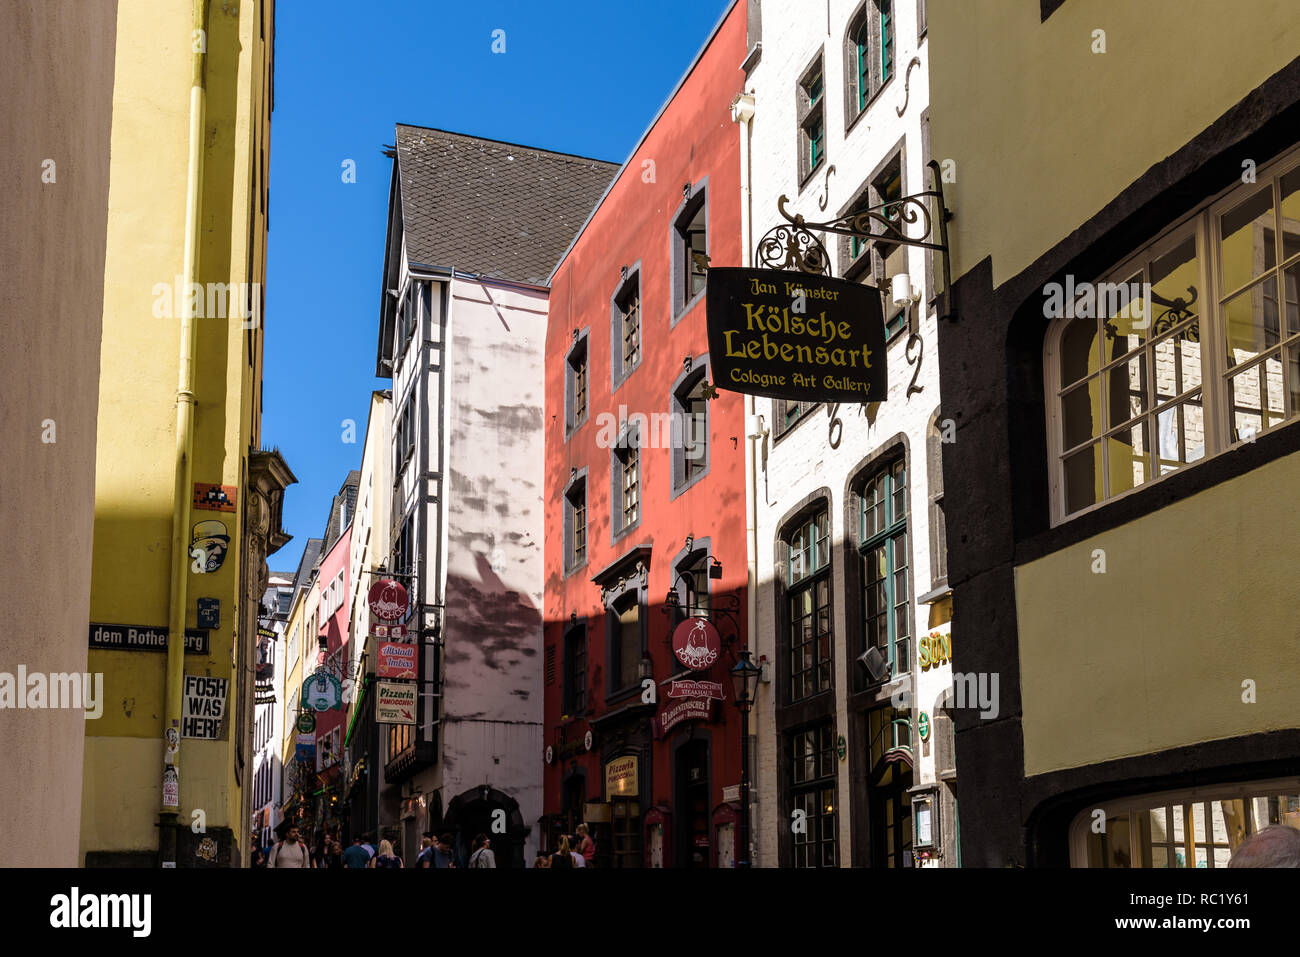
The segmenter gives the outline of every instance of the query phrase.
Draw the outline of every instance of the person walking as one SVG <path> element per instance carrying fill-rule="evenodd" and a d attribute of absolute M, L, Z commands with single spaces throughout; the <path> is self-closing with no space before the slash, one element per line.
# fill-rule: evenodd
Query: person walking
<path fill-rule="evenodd" d="M 422 848 L 417 857 L 416 864 L 417 868 L 430 868 L 434 867 L 433 858 L 435 848 L 434 835 L 430 832 L 424 832 L 422 836 L 421 845 Z"/>
<path fill-rule="evenodd" d="M 553 868 L 572 868 L 576 866 L 573 862 L 569 839 L 567 835 L 561 835 L 558 847 L 552 856 L 550 866 Z"/>
<path fill-rule="evenodd" d="M 496 868 L 494 853 L 490 848 L 490 841 L 484 833 L 479 833 L 474 839 L 473 843 L 474 849 L 471 855 L 468 866 L 472 868 Z"/>
<path fill-rule="evenodd" d="M 577 851 L 583 858 L 586 865 L 593 865 L 595 856 L 595 845 L 594 840 L 590 837 L 588 825 L 585 823 L 580 823 L 577 828 L 577 836 L 578 840 Z"/>
<path fill-rule="evenodd" d="M 378 852 L 371 862 L 369 867 L 376 868 L 403 868 L 403 862 L 394 852 L 391 842 L 385 839 L 380 841 Z"/>
<path fill-rule="evenodd" d="M 455 868 L 455 856 L 450 833 L 444 833 L 438 838 L 433 857 L 433 867 L 438 868 Z"/>
<path fill-rule="evenodd" d="M 268 868 L 311 868 L 315 866 L 309 851 L 301 840 L 298 825 L 292 825 L 286 830 L 286 839 L 276 843 L 272 850 L 267 864 Z"/>
<path fill-rule="evenodd" d="M 362 837 L 358 834 L 352 838 L 352 843 L 342 854 L 342 863 L 345 868 L 367 868 L 370 860 L 370 855 L 362 844 Z"/>

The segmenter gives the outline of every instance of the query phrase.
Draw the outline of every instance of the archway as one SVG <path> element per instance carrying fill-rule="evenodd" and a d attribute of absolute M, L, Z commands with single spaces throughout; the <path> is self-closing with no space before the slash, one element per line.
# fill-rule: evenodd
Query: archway
<path fill-rule="evenodd" d="M 452 832 L 458 866 L 467 866 L 475 834 L 484 833 L 490 838 L 497 868 L 524 867 L 524 843 L 529 830 L 524 823 L 517 801 L 506 793 L 485 784 L 465 791 L 450 800 L 444 813 L 442 830 Z M 506 826 L 503 834 L 500 830 L 501 822 Z"/>

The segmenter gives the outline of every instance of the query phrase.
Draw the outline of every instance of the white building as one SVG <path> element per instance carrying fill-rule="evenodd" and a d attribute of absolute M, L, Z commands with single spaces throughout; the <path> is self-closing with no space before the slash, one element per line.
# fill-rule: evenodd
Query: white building
<path fill-rule="evenodd" d="M 463 862 L 475 834 L 491 835 L 498 866 L 522 866 L 536 848 L 535 824 L 542 812 L 543 398 L 543 358 L 547 313 L 546 277 L 612 178 L 617 165 L 425 128 L 397 126 L 376 373 L 393 380 L 391 572 L 408 576 L 414 608 L 409 626 L 421 636 L 416 725 L 382 725 L 383 788 L 379 801 L 382 826 L 391 826 L 383 807 L 396 800 L 404 848 L 415 847 L 423 830 L 452 833 Z"/>
<path fill-rule="evenodd" d="M 382 763 L 368 760 L 377 741 L 372 698 L 366 694 L 364 682 L 374 682 L 374 641 L 371 637 L 371 614 L 367 598 L 372 583 L 380 578 L 390 554 L 392 423 L 391 391 L 375 391 L 371 396 L 363 449 L 355 517 L 353 521 L 348 570 L 350 621 L 349 659 L 344 672 L 356 680 L 349 700 L 344 745 L 344 793 L 351 807 L 350 824 L 351 833 L 368 833 L 377 829 L 378 792 L 382 787 Z M 417 838 L 403 842 L 402 851 L 409 859 L 420 846 Z"/>
<path fill-rule="evenodd" d="M 747 401 L 752 594 L 756 657 L 768 663 L 756 706 L 754 840 L 757 866 L 951 866 L 956 864 L 951 727 L 941 707 L 952 677 L 945 659 L 931 665 L 930 644 L 945 650 L 951 609 L 944 562 L 936 316 L 934 274 L 942 275 L 939 254 L 901 244 L 874 247 L 822 230 L 832 276 L 879 285 L 884 299 L 889 391 L 884 403 L 829 406 L 753 397 Z M 784 223 L 777 200 L 786 195 L 789 212 L 822 223 L 933 188 L 929 171 L 927 56 L 924 0 L 751 1 L 746 93 L 732 108 L 742 138 L 747 266 L 764 232 Z M 900 308 L 890 292 L 892 276 L 907 273 L 918 301 Z M 929 821 L 931 847 L 916 838 Z M 913 818 L 914 800 L 930 807 Z"/>
<path fill-rule="evenodd" d="M 268 587 L 263 597 L 260 625 L 273 633 L 274 639 L 259 635 L 253 739 L 254 753 L 252 795 L 253 828 L 264 848 L 274 843 L 274 828 L 280 823 L 283 779 L 281 753 L 284 734 L 283 709 L 285 687 L 286 629 L 294 591 L 293 573 L 271 572 Z"/>

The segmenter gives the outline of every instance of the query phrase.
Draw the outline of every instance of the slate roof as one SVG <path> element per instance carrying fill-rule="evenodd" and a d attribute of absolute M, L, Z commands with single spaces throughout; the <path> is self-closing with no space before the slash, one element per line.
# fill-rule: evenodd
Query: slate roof
<path fill-rule="evenodd" d="M 456 269 L 486 277 L 542 285 L 619 170 L 620 164 L 422 127 L 397 124 L 396 143 L 403 221 L 409 261 L 422 265 Z"/>

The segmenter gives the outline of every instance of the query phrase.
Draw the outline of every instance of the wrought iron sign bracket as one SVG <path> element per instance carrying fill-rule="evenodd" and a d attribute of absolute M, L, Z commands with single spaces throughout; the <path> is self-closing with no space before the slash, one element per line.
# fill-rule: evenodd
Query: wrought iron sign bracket
<path fill-rule="evenodd" d="M 809 222 L 800 214 L 791 214 L 787 209 L 788 197 L 782 194 L 778 201 L 778 210 L 787 222 L 771 229 L 759 240 L 753 260 L 757 266 L 781 270 L 794 270 L 830 276 L 830 256 L 814 231 L 849 236 L 869 246 L 879 243 L 906 245 L 941 253 L 943 285 L 940 319 L 956 320 L 950 308 L 951 282 L 950 251 L 947 226 L 954 214 L 945 205 L 940 164 L 932 159 L 929 164 L 933 188 L 824 222 Z M 932 197 L 937 200 L 938 212 L 932 215 L 928 200 Z M 910 234 L 905 229 L 910 226 L 920 226 Z"/>

